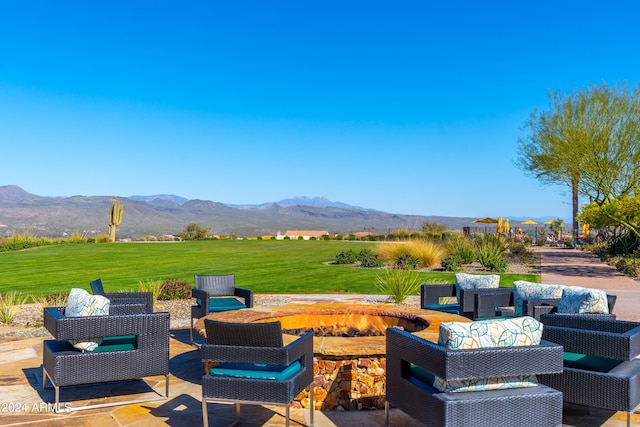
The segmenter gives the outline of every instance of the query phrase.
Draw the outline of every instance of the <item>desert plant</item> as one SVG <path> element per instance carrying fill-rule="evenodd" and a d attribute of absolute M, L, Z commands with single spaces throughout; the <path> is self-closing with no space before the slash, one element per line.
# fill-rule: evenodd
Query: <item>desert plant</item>
<path fill-rule="evenodd" d="M 483 269 L 491 271 L 503 272 L 507 270 L 508 265 L 504 257 L 506 250 L 506 241 L 504 237 L 490 234 L 484 234 L 475 237 L 474 242 L 476 250 L 476 257 Z"/>
<path fill-rule="evenodd" d="M 383 262 L 387 265 L 395 265 L 400 257 L 409 253 L 406 243 L 383 243 L 377 245 L 374 250 L 374 251 Z"/>
<path fill-rule="evenodd" d="M 149 280 L 143 281 L 139 280 L 138 283 L 138 291 L 143 292 L 152 292 L 154 302 L 157 300 L 162 291 L 163 286 L 164 282 L 160 280 Z"/>
<path fill-rule="evenodd" d="M 109 233 L 111 241 L 115 243 L 116 235 L 116 228 L 120 225 L 122 221 L 122 217 L 123 207 L 121 203 L 117 202 L 117 197 L 113 195 L 113 200 L 112 205 L 110 209 L 109 222 Z"/>
<path fill-rule="evenodd" d="M 39 297 L 31 297 L 35 302 L 40 304 L 45 307 L 50 306 L 66 306 L 66 301 L 68 297 L 68 292 L 59 291 L 55 293 Z"/>
<path fill-rule="evenodd" d="M 0 320 L 6 324 L 10 324 L 15 316 L 19 311 L 21 305 L 25 304 L 28 299 L 28 297 L 19 293 L 16 291 L 10 291 L 0 295 Z"/>
<path fill-rule="evenodd" d="M 391 269 L 386 269 L 384 275 L 376 275 L 376 286 L 382 293 L 390 295 L 395 303 L 402 304 L 408 296 L 417 294 L 420 288 L 421 283 L 420 278 L 417 272 L 409 270 Z"/>
<path fill-rule="evenodd" d="M 166 278 L 162 285 L 162 288 L 158 296 L 157 300 L 166 300 L 187 299 L 191 298 L 192 287 L 186 280 L 182 280 L 177 278 Z"/>
<path fill-rule="evenodd" d="M 470 241 L 465 236 L 458 233 L 448 235 L 447 245 L 448 244 L 450 254 L 458 259 L 461 265 L 468 264 L 472 263 L 475 258 L 475 251 L 474 247 Z"/>
<path fill-rule="evenodd" d="M 422 267 L 430 268 L 440 266 L 441 262 L 447 255 L 447 250 L 445 247 L 433 240 L 427 240 L 421 239 L 419 240 L 414 240 L 407 244 L 408 248 L 408 253 L 417 260 Z"/>

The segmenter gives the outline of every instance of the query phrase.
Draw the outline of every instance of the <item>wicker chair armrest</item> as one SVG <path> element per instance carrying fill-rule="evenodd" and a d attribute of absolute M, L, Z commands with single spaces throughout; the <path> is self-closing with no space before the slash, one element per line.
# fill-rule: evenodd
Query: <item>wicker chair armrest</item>
<path fill-rule="evenodd" d="M 512 292 L 512 288 L 483 288 L 479 289 L 460 289 L 460 305 L 462 313 L 468 313 L 472 314 L 474 319 L 477 318 L 476 313 L 477 298 L 476 295 L 483 294 L 489 294 L 493 295 L 498 294 L 502 294 L 510 296 Z M 489 314 L 481 317 L 491 317 L 495 316 L 495 309 Z"/>
<path fill-rule="evenodd" d="M 442 297 L 452 297 L 456 296 L 456 289 L 455 284 L 422 284 L 420 287 L 421 304 L 421 308 L 434 304 L 439 304 L 439 299 Z"/>
<path fill-rule="evenodd" d="M 477 293 L 475 296 L 474 318 L 496 317 L 496 313 L 497 307 L 513 306 L 513 293 L 510 288 L 498 289 L 493 289 L 487 292 Z"/>
<path fill-rule="evenodd" d="M 252 308 L 253 306 L 253 291 L 248 289 L 236 287 L 234 291 L 234 295 L 240 297 L 244 299 L 245 306 L 248 308 Z"/>
<path fill-rule="evenodd" d="M 472 349 L 464 350 L 449 350 L 444 347 L 423 339 L 404 331 L 391 328 L 387 330 L 387 364 L 412 363 L 446 380 L 459 380 L 531 374 L 558 373 L 562 372 L 563 366 L 563 349 L 561 345 L 545 342 L 535 346 Z"/>
<path fill-rule="evenodd" d="M 576 315 L 547 314 L 541 316 L 541 320 L 544 324 L 543 339 L 564 345 L 565 351 L 620 360 L 631 360 L 640 354 L 640 323 L 615 320 L 608 317 L 602 317 L 582 314 Z"/>
<path fill-rule="evenodd" d="M 116 305 L 120 305 L 133 304 L 139 306 L 143 304 L 145 308 L 144 311 L 149 313 L 153 312 L 153 292 L 115 292 L 113 293 L 106 293 L 104 296 L 110 300 L 111 306 Z M 139 310 L 131 312 L 141 312 Z"/>
<path fill-rule="evenodd" d="M 222 362 L 245 363 L 257 363 L 270 364 L 284 366 L 289 365 L 301 357 L 306 354 L 312 359 L 313 351 L 313 336 L 311 332 L 307 332 L 295 341 L 284 347 L 264 347 L 246 346 L 216 345 L 204 343 L 201 348 L 201 358 L 202 362 Z"/>
<path fill-rule="evenodd" d="M 208 298 L 209 297 L 206 291 L 201 289 L 193 288 L 192 289 L 192 297 L 198 299 L 200 299 L 203 304 Z"/>
<path fill-rule="evenodd" d="M 81 339 L 91 337 L 98 337 L 132 335 L 146 335 L 164 332 L 165 327 L 168 335 L 169 323 L 169 313 L 165 312 L 153 313 L 143 313 L 116 315 L 72 317 L 64 317 L 64 307 L 46 307 L 44 311 L 44 321 L 46 329 L 58 340 Z"/>

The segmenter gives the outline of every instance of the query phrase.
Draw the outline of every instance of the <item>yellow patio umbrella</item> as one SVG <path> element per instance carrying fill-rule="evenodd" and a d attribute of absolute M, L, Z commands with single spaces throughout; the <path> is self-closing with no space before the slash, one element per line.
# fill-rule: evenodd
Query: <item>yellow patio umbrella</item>
<path fill-rule="evenodd" d="M 555 222 L 553 220 L 549 220 L 543 223 L 546 225 L 551 225 Z"/>
<path fill-rule="evenodd" d="M 497 227 L 497 233 L 500 234 L 503 232 L 503 220 L 501 216 L 498 218 Z"/>
<path fill-rule="evenodd" d="M 585 235 L 589 235 L 590 231 L 590 227 L 588 223 L 583 223 L 582 228 L 582 234 Z"/>
<path fill-rule="evenodd" d="M 481 218 L 473 221 L 473 223 L 496 224 L 497 224 L 499 220 L 488 217 L 484 217 L 486 218 Z"/>
<path fill-rule="evenodd" d="M 510 229 L 509 223 L 509 219 L 507 219 L 509 218 L 505 219 L 504 226 L 503 228 L 505 233 L 508 233 Z"/>
<path fill-rule="evenodd" d="M 526 220 L 522 222 L 521 221 L 521 225 L 537 225 L 538 223 L 530 219 Z"/>

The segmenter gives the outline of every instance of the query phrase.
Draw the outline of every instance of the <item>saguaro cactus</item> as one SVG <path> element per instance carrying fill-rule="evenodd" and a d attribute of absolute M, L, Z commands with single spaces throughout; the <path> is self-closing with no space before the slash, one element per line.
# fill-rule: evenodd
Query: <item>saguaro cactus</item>
<path fill-rule="evenodd" d="M 115 243 L 116 233 L 116 228 L 120 225 L 122 221 L 122 217 L 123 207 L 121 203 L 117 202 L 116 196 L 113 196 L 113 201 L 112 205 L 110 209 L 109 226 L 109 233 L 111 241 Z"/>

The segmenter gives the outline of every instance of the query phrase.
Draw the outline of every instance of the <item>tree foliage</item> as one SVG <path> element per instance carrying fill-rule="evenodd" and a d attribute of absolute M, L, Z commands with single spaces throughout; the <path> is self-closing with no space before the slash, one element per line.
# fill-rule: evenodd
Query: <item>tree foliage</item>
<path fill-rule="evenodd" d="M 187 225 L 186 227 L 180 234 L 181 239 L 186 240 L 203 240 L 208 234 L 209 230 L 204 228 L 197 223 L 193 222 Z"/>
<path fill-rule="evenodd" d="M 630 89 L 625 85 L 616 85 L 611 89 L 604 83 L 599 86 L 592 85 L 564 97 L 560 90 L 549 94 L 551 104 L 548 111 L 532 113 L 525 126 L 529 133 L 519 140 L 517 165 L 544 183 L 566 185 L 571 189 L 573 210 L 573 232 L 577 234 L 578 195 L 582 194 L 598 205 L 603 205 L 621 196 L 634 194 L 640 183 L 640 92 L 639 88 Z"/>
<path fill-rule="evenodd" d="M 636 195 L 632 197 L 623 196 L 602 205 L 599 205 L 594 202 L 582 207 L 579 219 L 595 228 L 610 228 L 623 227 L 640 239 L 640 195 Z"/>

